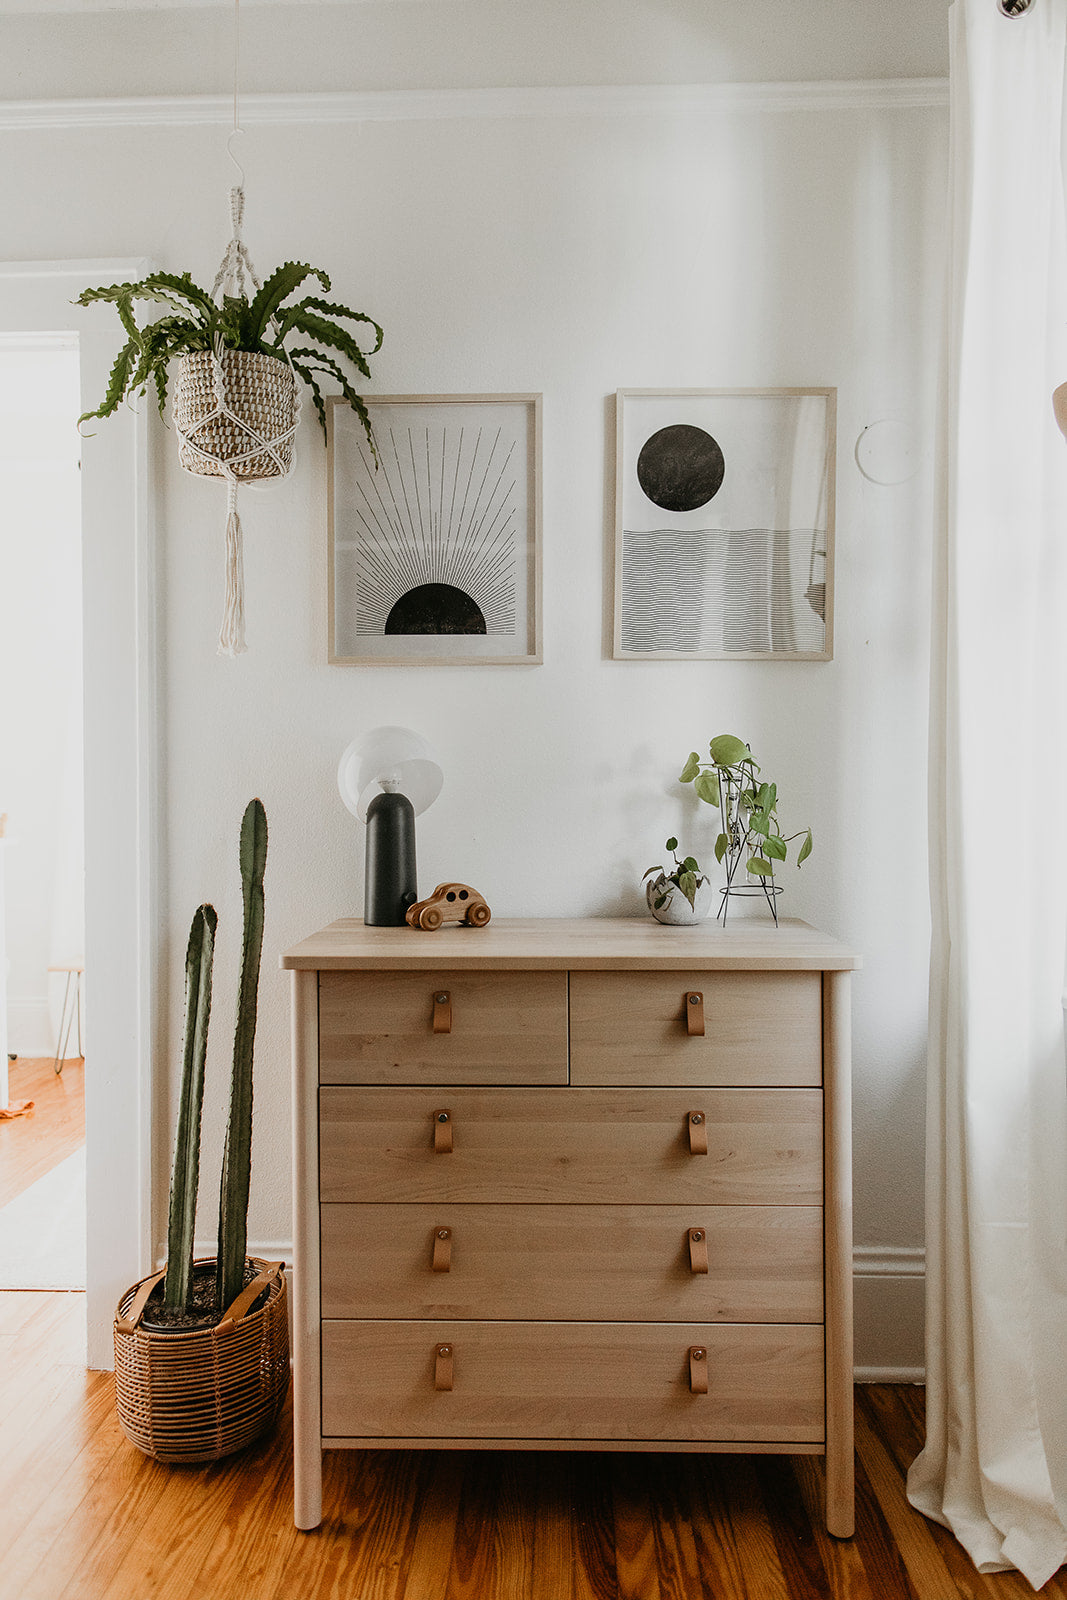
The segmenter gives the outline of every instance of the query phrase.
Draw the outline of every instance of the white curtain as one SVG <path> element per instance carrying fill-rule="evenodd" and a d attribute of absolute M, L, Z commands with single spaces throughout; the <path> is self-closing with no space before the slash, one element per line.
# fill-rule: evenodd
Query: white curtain
<path fill-rule="evenodd" d="M 1067 884 L 1067 447 L 1055 428 L 1050 395 L 1067 376 L 1067 255 L 1064 212 L 1064 81 L 1067 62 L 1067 0 L 1037 0 L 1023 17 L 1004 18 L 995 0 L 955 0 L 950 12 L 952 136 L 949 285 L 942 398 L 942 518 L 936 590 L 931 745 L 931 810 L 933 923 L 927 1195 L 927 1445 L 908 1476 L 911 1503 L 951 1529 L 983 1572 L 1015 1566 L 1038 1588 L 1067 1558 L 1067 1145 L 1063 1001 Z"/>

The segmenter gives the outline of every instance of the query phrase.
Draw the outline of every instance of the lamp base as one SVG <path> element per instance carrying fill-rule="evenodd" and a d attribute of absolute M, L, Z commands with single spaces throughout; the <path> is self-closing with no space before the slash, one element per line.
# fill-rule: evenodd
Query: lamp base
<path fill-rule="evenodd" d="M 384 792 L 375 796 L 367 808 L 364 923 L 373 926 L 404 926 L 407 908 L 417 900 L 414 811 L 411 801 L 400 792 Z"/>

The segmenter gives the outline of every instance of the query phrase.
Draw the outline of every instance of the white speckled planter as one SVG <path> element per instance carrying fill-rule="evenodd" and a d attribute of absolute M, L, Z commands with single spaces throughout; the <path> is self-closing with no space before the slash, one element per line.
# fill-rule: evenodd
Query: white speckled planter
<path fill-rule="evenodd" d="M 695 896 L 695 905 L 691 906 L 687 898 L 675 885 L 671 884 L 662 876 L 646 884 L 646 901 L 653 916 L 663 924 L 678 926 L 695 925 L 706 918 L 711 908 L 713 896 L 713 889 L 709 879 L 699 878 Z M 664 891 L 666 887 L 668 899 L 657 909 L 653 903 Z"/>

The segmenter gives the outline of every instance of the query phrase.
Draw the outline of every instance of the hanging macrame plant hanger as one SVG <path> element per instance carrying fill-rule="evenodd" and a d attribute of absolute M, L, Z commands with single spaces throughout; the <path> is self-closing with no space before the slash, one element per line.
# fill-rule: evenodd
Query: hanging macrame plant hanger
<path fill-rule="evenodd" d="M 233 657 L 245 651 L 242 530 L 237 507 L 238 482 L 281 481 L 291 474 L 295 461 L 295 437 L 300 411 L 299 388 L 289 358 L 225 348 L 217 335 L 213 349 L 187 356 L 180 361 L 173 410 L 180 465 L 191 474 L 222 477 L 227 482 L 228 510 L 226 529 L 226 595 L 218 652 Z M 242 236 L 244 193 L 240 185 L 229 191 L 233 233 L 213 284 L 212 297 L 221 308 L 228 296 L 251 300 L 261 286 Z"/>

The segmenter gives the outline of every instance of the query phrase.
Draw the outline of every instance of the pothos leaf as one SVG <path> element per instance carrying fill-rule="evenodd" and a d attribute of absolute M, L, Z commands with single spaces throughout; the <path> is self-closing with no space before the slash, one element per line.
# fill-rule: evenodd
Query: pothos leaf
<path fill-rule="evenodd" d="M 712 760 L 716 765 L 725 767 L 734 766 L 744 760 L 751 758 L 751 752 L 743 740 L 731 735 L 721 735 L 711 740 L 709 748 Z"/>
<path fill-rule="evenodd" d="M 770 861 L 759 855 L 754 855 L 747 861 L 747 871 L 762 877 L 773 876 L 773 866 Z"/>
<path fill-rule="evenodd" d="M 715 853 L 716 861 L 721 863 L 729 847 L 729 840 L 726 832 L 720 832 L 715 843 Z"/>
<path fill-rule="evenodd" d="M 679 776 L 679 781 L 683 783 L 691 783 L 700 771 L 700 761 L 696 752 L 691 752 Z"/>
<path fill-rule="evenodd" d="M 808 828 L 805 839 L 798 853 L 797 862 L 798 867 L 805 861 L 812 852 L 813 845 L 812 832 Z"/>
<path fill-rule="evenodd" d="M 784 861 L 787 857 L 787 844 L 780 836 L 769 834 L 764 841 L 762 848 L 766 856 L 776 860 Z"/>
<path fill-rule="evenodd" d="M 706 771 L 700 773 L 694 784 L 694 789 L 699 798 L 709 804 L 718 807 L 721 799 L 719 781 L 716 773 Z"/>

